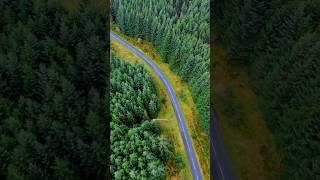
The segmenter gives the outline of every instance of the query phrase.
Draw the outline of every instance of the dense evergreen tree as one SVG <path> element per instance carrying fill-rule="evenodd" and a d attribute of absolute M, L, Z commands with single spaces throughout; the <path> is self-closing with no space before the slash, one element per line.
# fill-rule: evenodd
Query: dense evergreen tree
<path fill-rule="evenodd" d="M 213 19 L 215 23 L 215 39 L 219 41 L 228 49 L 228 53 L 231 62 L 238 63 L 240 59 L 247 64 L 249 76 L 251 80 L 251 84 L 256 93 L 264 99 L 263 104 L 266 120 L 277 141 L 277 146 L 282 160 L 286 166 L 286 172 L 283 179 L 320 179 L 320 157 L 319 159 L 320 145 L 319 130 L 320 124 L 319 118 L 320 110 L 319 104 L 320 96 L 320 88 L 319 69 L 320 61 L 319 57 L 320 50 L 319 15 L 320 2 L 316 0 L 301 0 L 283 1 L 279 0 L 265 1 L 258 1 L 250 0 L 246 1 L 238 0 L 227 0 L 223 1 L 217 1 L 214 5 L 214 14 Z"/>
<path fill-rule="evenodd" d="M 98 7 L 95 2 L 83 1 L 37 0 L 39 1 L 18 0 L 14 1 L 2 0 L 0 4 L 0 10 L 3 14 L 0 19 L 0 132 L 0 179 L 106 179 L 107 174 L 107 141 L 106 130 L 108 126 L 107 119 L 106 97 L 107 67 L 108 69 L 107 40 L 108 20 L 106 16 L 107 12 L 105 8 Z"/>
<path fill-rule="evenodd" d="M 120 29 L 125 34 L 134 37 L 138 37 L 151 42 L 160 53 L 165 62 L 169 63 L 172 69 L 178 74 L 189 84 L 190 90 L 200 115 L 200 126 L 203 131 L 208 132 L 210 119 L 209 115 L 210 107 L 209 98 L 210 90 L 209 61 L 210 63 L 209 38 L 209 0 L 195 0 L 191 1 L 181 0 L 151 0 L 147 2 L 143 1 L 133 1 L 111 0 L 111 13 L 113 21 Z M 201 91 L 200 93 L 198 84 L 202 83 Z"/>
<path fill-rule="evenodd" d="M 121 60 L 112 54 L 111 59 L 111 102 L 111 112 L 112 116 L 111 129 L 111 143 L 110 168 L 113 179 L 163 179 L 165 174 L 165 162 L 172 154 L 170 145 L 168 141 L 160 136 L 160 129 L 159 125 L 151 120 L 156 117 L 159 110 L 159 102 L 154 85 L 150 76 L 142 65 L 132 65 Z"/>

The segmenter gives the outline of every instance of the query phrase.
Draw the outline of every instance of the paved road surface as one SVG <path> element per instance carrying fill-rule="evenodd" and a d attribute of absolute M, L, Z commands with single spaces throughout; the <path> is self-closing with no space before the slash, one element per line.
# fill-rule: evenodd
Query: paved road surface
<path fill-rule="evenodd" d="M 210 146 L 211 162 L 210 160 L 211 172 L 211 179 L 216 180 L 236 180 L 236 177 L 232 169 L 224 146 L 222 141 L 220 129 L 217 126 L 217 120 L 216 122 L 217 117 L 215 111 L 213 110 L 211 111 L 211 115 L 212 121 L 211 119 L 210 134 Z"/>
<path fill-rule="evenodd" d="M 110 32 L 110 38 L 114 39 L 115 40 L 124 46 L 129 50 L 138 56 L 142 59 L 148 64 L 161 80 L 165 86 L 168 93 L 175 112 L 178 122 L 185 149 L 187 153 L 188 160 L 192 171 L 193 179 L 198 180 L 202 180 L 202 177 L 198 162 L 189 136 L 187 127 L 186 127 L 182 111 L 179 104 L 176 96 L 171 86 L 168 81 L 157 66 L 153 63 L 153 61 L 146 56 L 141 52 L 126 42 L 116 35 Z"/>

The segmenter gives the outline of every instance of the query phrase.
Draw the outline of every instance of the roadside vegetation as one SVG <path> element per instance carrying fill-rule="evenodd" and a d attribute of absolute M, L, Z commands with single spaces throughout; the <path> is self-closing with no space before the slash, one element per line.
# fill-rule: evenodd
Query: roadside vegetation
<path fill-rule="evenodd" d="M 163 179 L 165 175 L 165 162 L 173 156 L 172 148 L 168 140 L 160 134 L 161 130 L 159 124 L 152 119 L 156 118 L 160 108 L 160 104 L 153 81 L 150 75 L 142 65 L 128 63 L 120 59 L 112 53 L 111 56 L 111 85 L 110 92 L 111 102 L 110 106 L 112 119 L 111 124 L 111 141 L 110 168 L 113 179 Z"/>
<path fill-rule="evenodd" d="M 179 128 L 177 120 L 168 95 L 166 90 L 161 81 L 153 71 L 145 63 L 144 65 L 142 60 L 119 43 L 111 39 L 111 48 L 115 53 L 120 58 L 128 63 L 133 64 L 143 64 L 146 69 L 150 74 L 153 80 L 159 99 L 160 105 L 160 109 L 158 115 L 155 119 L 160 119 L 154 121 L 158 122 L 161 128 L 161 135 L 166 138 L 171 143 L 174 157 L 169 158 L 166 162 L 166 179 L 170 180 L 172 178 L 191 180 L 192 176 L 190 170 L 187 157 L 184 148 L 182 139 L 179 133 Z"/>
<path fill-rule="evenodd" d="M 106 153 L 108 136 L 106 132 L 108 127 L 107 120 L 108 102 L 106 106 L 106 86 L 108 79 L 108 65 L 107 36 L 108 22 L 106 9 L 102 7 L 97 7 L 94 1 L 77 1 L 66 6 L 65 1 L 53 0 L 39 0 L 35 1 L 23 0 L 0 0 L 0 7 L 1 16 L 0 21 L 0 179 L 18 180 L 47 179 L 56 180 L 60 179 L 81 180 L 93 179 L 100 180 L 107 178 L 107 158 Z"/>
<path fill-rule="evenodd" d="M 250 87 L 260 100 L 259 106 L 263 109 L 263 117 L 274 138 L 278 155 L 284 167 L 284 172 L 280 178 L 296 180 L 305 179 L 320 179 L 319 171 L 320 163 L 319 154 L 320 148 L 319 143 L 320 123 L 319 119 L 320 109 L 320 81 L 319 77 L 320 71 L 320 34 L 319 30 L 320 8 L 320 2 L 316 0 L 294 0 L 290 1 L 268 0 L 251 0 L 243 2 L 242 0 L 227 0 L 225 1 L 218 1 L 213 5 L 215 29 L 214 38 L 222 46 L 226 53 L 228 63 L 241 69 L 247 74 Z M 234 94 L 240 93 L 234 90 Z"/>
<path fill-rule="evenodd" d="M 187 84 L 177 75 L 173 72 L 168 64 L 163 61 L 160 55 L 153 47 L 151 43 L 135 38 L 131 38 L 122 34 L 116 30 L 116 27 L 112 26 L 113 32 L 124 39 L 152 59 L 155 64 L 159 67 L 170 83 L 176 93 L 185 118 L 189 133 L 192 138 L 193 147 L 194 147 L 201 167 L 204 179 L 209 179 L 210 173 L 210 161 L 209 163 L 210 150 L 209 145 L 210 141 L 208 135 L 200 130 L 198 122 L 198 113 Z M 174 148 L 177 154 L 182 157 L 183 163 L 187 166 L 184 168 L 180 168 L 175 163 L 168 163 L 168 169 L 169 177 L 180 179 L 192 179 L 191 172 L 181 136 L 179 131 L 179 127 L 169 98 L 165 89 L 161 81 L 157 76 L 144 61 L 129 52 L 120 44 L 112 40 L 111 41 L 111 48 L 116 49 L 119 54 L 128 57 L 135 62 L 144 64 L 152 76 L 155 81 L 159 94 L 162 94 L 161 107 L 158 117 L 160 119 L 167 119 L 170 121 L 159 121 L 164 134 L 173 142 Z M 181 158 L 177 157 L 177 161 Z M 185 97 L 181 96 L 182 93 Z M 183 165 L 179 166 L 183 167 Z"/>
<path fill-rule="evenodd" d="M 199 113 L 199 128 L 204 132 L 209 134 L 210 116 L 210 77 L 209 68 L 210 64 L 209 37 L 209 0 L 195 0 L 191 1 L 179 0 L 172 1 L 162 0 L 151 0 L 147 2 L 143 1 L 129 1 L 111 0 L 111 18 L 113 23 L 117 25 L 121 32 L 130 37 L 137 38 L 150 42 L 160 54 L 161 58 L 164 62 L 169 64 L 171 69 L 177 74 L 187 83 L 196 106 Z"/>

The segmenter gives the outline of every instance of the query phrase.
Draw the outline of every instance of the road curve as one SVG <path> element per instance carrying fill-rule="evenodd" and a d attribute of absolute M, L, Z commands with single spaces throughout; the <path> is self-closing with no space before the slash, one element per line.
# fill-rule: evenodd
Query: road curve
<path fill-rule="evenodd" d="M 110 38 L 115 40 L 124 46 L 129 50 L 135 54 L 147 63 L 157 75 L 161 80 L 165 87 L 169 96 L 176 115 L 177 120 L 179 125 L 180 133 L 183 140 L 184 145 L 187 155 L 190 167 L 191 167 L 192 175 L 194 180 L 202 180 L 201 170 L 200 170 L 198 162 L 189 136 L 187 127 L 186 127 L 182 111 L 177 98 L 171 86 L 168 81 L 162 73 L 160 69 L 153 63 L 153 61 L 146 56 L 141 52 L 129 44 L 118 36 L 110 32 Z"/>
<path fill-rule="evenodd" d="M 210 162 L 211 174 L 211 179 L 216 180 L 236 180 L 236 177 L 234 173 L 229 160 L 224 146 L 223 143 L 220 130 L 217 126 L 217 120 L 216 122 L 217 117 L 215 112 L 213 108 L 211 111 L 211 115 L 212 121 L 211 119 L 210 134 L 210 147 L 211 145 L 210 150 L 211 158 Z"/>

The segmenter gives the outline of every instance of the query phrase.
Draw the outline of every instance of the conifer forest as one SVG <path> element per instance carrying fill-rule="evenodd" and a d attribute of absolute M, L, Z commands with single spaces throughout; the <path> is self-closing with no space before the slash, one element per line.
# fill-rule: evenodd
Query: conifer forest
<path fill-rule="evenodd" d="M 275 138 L 278 152 L 284 166 L 284 174 L 282 178 L 296 180 L 307 179 L 314 180 L 320 178 L 320 135 L 320 81 L 319 77 L 320 71 L 320 21 L 320 1 L 314 0 L 292 0 L 288 1 L 274 0 L 227 0 L 223 1 L 216 1 L 212 7 L 214 25 L 214 41 L 220 43 L 226 49 L 230 64 L 245 67 L 248 73 L 251 87 L 262 100 L 262 106 L 267 125 Z"/>
<path fill-rule="evenodd" d="M 110 137 L 111 143 L 110 165 L 111 175 L 115 179 L 163 179 L 165 175 L 165 163 L 168 158 L 172 158 L 172 149 L 168 140 L 160 136 L 161 130 L 157 122 L 151 121 L 156 118 L 160 107 L 160 103 L 156 93 L 152 78 L 142 65 L 130 64 L 120 59 L 112 54 L 111 61 L 111 86 L 110 91 L 111 101 L 110 105 L 112 117 L 111 126 L 111 133 Z"/>
<path fill-rule="evenodd" d="M 93 1 L 27 0 L 0 0 L 0 7 L 1 16 L 0 21 L 0 179 L 19 180 L 25 180 L 66 179 L 70 180 L 107 179 L 107 157 L 106 152 L 108 140 L 106 133 L 108 125 L 107 120 L 108 115 L 106 93 L 106 86 L 108 79 L 108 62 L 107 37 L 108 21 L 105 6 L 99 5 L 98 1 Z"/>
<path fill-rule="evenodd" d="M 180 76 L 184 81 L 188 83 L 192 96 L 196 104 L 200 117 L 199 124 L 203 132 L 209 133 L 210 117 L 210 52 L 209 44 L 210 38 L 209 34 L 210 8 L 209 0 L 195 0 L 191 1 L 183 0 L 166 0 L 134 1 L 110 0 L 111 17 L 112 21 L 119 27 L 122 33 L 131 37 L 140 38 L 152 43 L 155 48 L 159 51 L 161 56 L 165 62 L 169 64 L 172 70 Z"/>
<path fill-rule="evenodd" d="M 320 0 L 111 0 L 0 0 L 0 180 L 123 180 L 183 180 L 222 179 L 226 180 L 243 179 L 320 180 Z"/>

